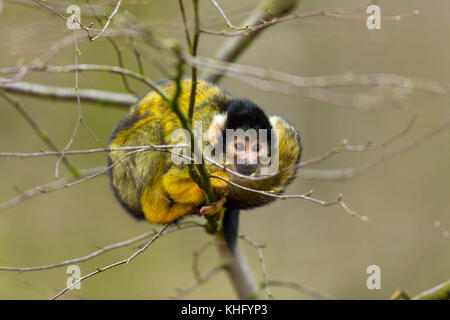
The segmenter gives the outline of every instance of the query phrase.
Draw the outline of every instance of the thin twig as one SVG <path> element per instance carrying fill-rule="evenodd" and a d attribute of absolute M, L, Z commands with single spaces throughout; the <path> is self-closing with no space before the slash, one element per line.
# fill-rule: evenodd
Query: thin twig
<path fill-rule="evenodd" d="M 190 49 L 191 56 L 195 57 L 197 54 L 200 32 L 199 9 L 198 0 L 193 0 L 194 10 L 194 37 L 192 45 Z M 197 67 L 194 65 L 192 65 L 191 87 L 189 103 L 188 116 L 192 126 L 192 122 L 193 118 L 196 97 L 197 81 Z"/>
<path fill-rule="evenodd" d="M 223 270 L 226 270 L 227 266 L 225 265 L 219 265 L 215 267 L 214 267 L 207 271 L 192 283 L 185 288 L 183 289 L 179 289 L 177 294 L 172 298 L 175 299 L 179 299 L 183 297 L 197 288 L 202 284 L 203 284 L 210 279 L 219 272 Z"/>
<path fill-rule="evenodd" d="M 252 30 L 255 28 L 249 28 L 249 26 L 248 25 L 244 27 L 237 27 L 232 24 L 230 20 L 225 13 L 218 3 L 214 0 L 210 0 L 210 1 L 224 19 L 227 25 L 230 29 L 239 30 Z"/>
<path fill-rule="evenodd" d="M 105 24 L 99 34 L 98 34 L 90 39 L 91 40 L 93 41 L 99 38 L 105 31 L 108 27 L 111 21 L 114 16 L 118 11 L 121 4 L 121 0 L 118 0 L 116 5 L 113 11 L 108 18 Z"/>
<path fill-rule="evenodd" d="M 318 299 L 325 300 L 333 300 L 333 298 L 326 294 L 320 292 L 308 286 L 289 281 L 275 280 L 269 280 L 268 283 L 271 286 L 276 286 L 290 288 L 300 292 Z M 261 284 L 264 285 L 264 283 Z"/>
<path fill-rule="evenodd" d="M 249 244 L 256 249 L 258 253 L 258 257 L 261 267 L 261 269 L 263 277 L 263 281 L 266 292 L 267 295 L 269 299 L 274 299 L 274 298 L 271 292 L 268 280 L 267 275 L 266 269 L 264 261 L 262 249 L 266 247 L 265 246 L 257 244 L 257 243 L 247 237 L 243 235 L 240 235 L 239 238 L 240 238 L 244 241 Z"/>
<path fill-rule="evenodd" d="M 423 292 L 416 296 L 411 299 L 414 300 L 449 300 L 450 298 L 450 280 L 445 281 L 445 282 L 438 285 L 437 286 Z"/>
<path fill-rule="evenodd" d="M 17 100 L 10 96 L 0 91 L 0 96 L 12 105 L 22 116 L 27 122 L 41 140 L 52 150 L 59 153 L 59 149 L 49 136 L 37 123 L 33 118 L 22 106 Z M 70 162 L 66 157 L 63 157 L 62 160 L 63 163 L 72 174 L 75 178 L 79 177 L 79 170 L 74 166 Z"/>
<path fill-rule="evenodd" d="M 79 85 L 78 78 L 78 71 L 75 71 L 75 87 L 74 87 L 77 99 L 77 107 L 78 113 L 74 129 L 72 134 L 69 140 L 64 149 L 64 151 L 66 151 L 70 148 L 78 133 L 79 126 L 82 120 L 82 113 L 81 100 L 80 96 L 78 92 Z M 78 56 L 79 54 L 78 41 L 76 37 L 76 30 L 73 30 L 75 53 L 75 66 L 79 65 L 78 64 Z M 59 157 L 56 163 L 55 170 L 55 177 L 57 178 L 59 175 L 59 165 L 63 158 L 63 156 Z"/>
<path fill-rule="evenodd" d="M 62 100 L 74 100 L 77 96 L 73 88 L 51 86 L 26 82 L 17 82 L 13 83 L 0 83 L 0 89 L 11 92 L 16 93 L 33 96 L 40 98 L 46 98 Z M 132 95 L 100 90 L 88 89 L 79 89 L 78 93 L 82 100 L 91 102 L 111 107 L 116 107 L 127 108 L 132 104 L 136 102 L 136 98 Z"/>
<path fill-rule="evenodd" d="M 41 0 L 33 0 L 33 1 L 46 9 L 58 17 L 66 21 L 68 21 L 70 20 L 68 18 L 56 10 L 47 5 Z M 76 24 L 82 28 L 84 30 L 85 30 L 90 40 L 92 40 L 92 37 L 89 31 L 94 30 L 89 27 L 84 26 L 81 22 L 76 19 L 72 20 L 74 21 L 70 21 L 71 22 Z"/>
<path fill-rule="evenodd" d="M 97 270 L 82 277 L 76 281 L 75 281 L 69 285 L 57 294 L 49 300 L 54 300 L 58 298 L 73 287 L 82 281 L 93 276 L 97 274 L 111 269 L 120 265 L 126 264 L 126 265 L 130 263 L 136 256 L 142 253 L 155 241 L 160 238 L 162 234 L 167 228 L 170 224 L 165 224 L 160 230 L 157 234 L 156 234 L 146 243 L 144 247 L 140 249 L 128 258 L 109 265 L 105 267 L 101 268 L 97 268 Z"/>
<path fill-rule="evenodd" d="M 104 37 L 107 39 L 114 49 L 116 53 L 118 60 L 119 66 L 124 69 L 124 65 L 121 48 L 115 42 L 112 37 L 106 36 Z M 131 88 L 131 87 L 126 76 L 123 74 L 121 74 L 122 79 L 125 89 L 136 97 L 140 96 Z M 87 3 L 92 14 L 98 22 L 100 26 L 103 26 L 102 20 L 98 17 L 96 13 L 89 0 L 87 0 Z M 105 29 L 106 31 L 106 26 Z"/>
<path fill-rule="evenodd" d="M 200 281 L 201 277 L 200 271 L 199 268 L 199 261 L 200 255 L 206 251 L 212 244 L 212 243 L 213 242 L 209 241 L 205 243 L 200 249 L 193 251 L 192 266 L 192 270 L 194 277 L 197 281 Z"/>
<path fill-rule="evenodd" d="M 355 210 L 351 210 L 343 200 L 343 193 L 339 194 L 337 199 L 333 201 L 329 201 L 329 202 L 311 197 L 312 191 L 306 194 L 300 195 L 279 195 L 272 193 L 264 191 L 254 189 L 243 186 L 236 183 L 228 179 L 212 174 L 210 174 L 210 177 L 216 178 L 224 181 L 238 188 L 248 191 L 261 194 L 266 196 L 283 200 L 292 198 L 297 199 L 302 199 L 310 201 L 320 205 L 323 207 L 338 205 L 348 214 L 353 217 L 354 217 L 362 222 L 368 222 L 368 217 L 358 215 Z"/>
<path fill-rule="evenodd" d="M 188 48 L 191 48 L 192 46 L 189 31 L 189 29 L 186 16 L 184 7 L 183 0 L 178 0 L 184 26 L 184 30 Z"/>
<path fill-rule="evenodd" d="M 46 65 L 32 65 L 27 68 L 31 71 L 57 73 L 75 72 L 87 71 L 108 72 L 118 74 L 122 76 L 126 76 L 140 81 L 144 83 L 149 87 L 165 98 L 163 99 L 169 99 L 168 95 L 152 80 L 144 75 L 121 67 L 105 65 L 87 64 L 79 64 L 77 65 L 56 66 Z M 21 68 L 17 67 L 7 68 L 0 69 L 0 73 L 6 73 L 19 72 Z"/>
<path fill-rule="evenodd" d="M 130 37 L 129 41 L 130 41 L 132 48 L 132 50 L 135 56 L 137 63 L 139 72 L 142 78 L 146 78 L 146 75 L 143 64 L 141 54 L 138 49 L 135 45 L 134 43 L 134 39 Z"/>
<path fill-rule="evenodd" d="M 405 128 L 400 131 L 400 132 L 377 144 L 372 143 L 372 141 L 368 140 L 365 144 L 357 145 L 350 145 L 347 139 L 345 139 L 338 145 L 332 149 L 319 156 L 318 157 L 303 161 L 297 167 L 301 168 L 321 163 L 323 161 L 330 158 L 335 155 L 342 152 L 359 152 L 368 151 L 379 150 L 384 148 L 393 142 L 406 135 L 411 129 L 415 123 L 417 119 L 417 113 L 413 113 L 412 117 Z"/>
<path fill-rule="evenodd" d="M 255 26 L 247 30 L 241 31 L 231 32 L 217 31 L 206 29 L 201 29 L 200 32 L 211 35 L 224 36 L 230 37 L 243 36 L 247 36 L 252 33 L 259 31 L 265 28 L 270 27 L 277 24 L 285 22 L 299 19 L 304 18 L 321 16 L 325 16 L 342 19 L 357 19 L 355 20 L 367 19 L 367 16 L 352 16 L 345 13 L 353 13 L 357 9 L 362 11 L 362 7 L 360 8 L 346 9 L 336 8 L 332 8 L 320 10 L 316 10 L 308 12 L 302 13 L 297 13 L 287 16 L 279 18 L 274 18 L 269 21 L 265 21 L 261 24 Z M 385 21 L 399 21 L 409 17 L 416 16 L 421 13 L 417 10 L 412 11 L 392 16 L 387 16 L 383 15 L 381 18 Z"/>
<path fill-rule="evenodd" d="M 106 252 L 114 250 L 120 248 L 128 246 L 135 243 L 146 239 L 157 234 L 157 231 L 151 231 L 126 240 L 103 247 L 84 256 L 67 260 L 57 263 L 46 265 L 30 267 L 4 267 L 0 266 L 0 270 L 5 271 L 14 271 L 25 272 L 45 270 L 57 268 L 67 265 L 84 262 L 100 255 Z M 167 230 L 160 235 L 162 236 L 174 232 L 174 231 L 197 227 L 203 227 L 205 223 L 195 222 L 186 222 Z"/>
<path fill-rule="evenodd" d="M 0 211 L 8 209 L 18 204 L 24 200 L 31 198 L 37 195 L 56 191 L 71 187 L 87 181 L 104 174 L 127 157 L 135 153 L 144 151 L 143 149 L 139 149 L 127 153 L 119 159 L 114 162 L 110 165 L 108 167 L 89 171 L 80 171 L 82 178 L 75 180 L 76 181 L 67 182 L 67 178 L 59 179 L 51 184 L 39 186 L 31 189 L 22 194 L 15 198 L 1 204 L 0 205 Z M 84 172 L 86 175 L 82 176 Z"/>
<path fill-rule="evenodd" d="M 74 180 L 74 176 L 69 177 L 61 178 L 54 181 L 50 183 L 38 186 L 30 189 L 24 192 L 18 196 L 14 198 L 0 204 L 0 212 L 15 206 L 22 202 L 26 200 L 42 194 L 41 190 L 48 190 L 58 186 L 64 185 Z M 92 175 L 100 172 L 105 168 L 103 167 L 100 168 L 82 169 L 78 172 L 80 172 L 80 177 L 84 177 Z"/>
<path fill-rule="evenodd" d="M 443 117 L 441 122 L 431 129 L 418 137 L 399 147 L 389 152 L 383 154 L 377 158 L 368 161 L 357 167 L 344 168 L 338 169 L 304 169 L 299 172 L 300 177 L 304 179 L 336 180 L 345 179 L 350 179 L 367 171 L 399 155 L 409 151 L 417 147 L 434 136 L 450 128 L 450 112 L 443 116 Z"/>
<path fill-rule="evenodd" d="M 22 158 L 39 157 L 56 156 L 77 155 L 97 153 L 102 152 L 125 151 L 132 151 L 136 150 L 149 151 L 162 151 L 166 149 L 175 148 L 185 148 L 188 146 L 180 143 L 175 145 L 166 145 L 144 146 L 129 146 L 123 147 L 105 148 L 101 148 L 82 150 L 53 151 L 48 151 L 29 153 L 2 152 L 0 152 L 0 157 L 15 157 Z"/>
<path fill-rule="evenodd" d="M 357 74 L 351 73 L 340 75 L 306 76 L 300 76 L 281 71 L 263 68 L 254 66 L 238 64 L 205 57 L 194 57 L 185 55 L 183 57 L 188 65 L 195 65 L 200 69 L 210 72 L 227 75 L 236 79 L 244 81 L 246 78 L 237 77 L 236 75 L 240 75 L 263 80 L 279 82 L 292 86 L 300 88 L 319 88 L 349 86 L 392 86 L 402 88 L 406 90 L 417 90 L 442 95 L 447 95 L 450 91 L 450 84 L 442 84 L 432 80 L 415 78 L 394 74 L 385 73 L 363 74 Z"/>

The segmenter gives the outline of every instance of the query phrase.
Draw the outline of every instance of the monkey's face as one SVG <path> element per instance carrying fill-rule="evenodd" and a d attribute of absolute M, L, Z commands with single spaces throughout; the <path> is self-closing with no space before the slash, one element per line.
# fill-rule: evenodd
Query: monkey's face
<path fill-rule="evenodd" d="M 260 167 L 262 155 L 266 156 L 270 153 L 271 125 L 269 120 L 264 111 L 251 101 L 246 99 L 231 99 L 227 105 L 225 114 L 220 114 L 213 119 L 212 131 L 218 132 L 221 129 L 220 135 L 223 140 L 223 150 L 225 154 L 226 166 L 230 169 L 244 175 L 258 174 L 258 170 Z M 209 135 L 214 137 L 214 134 Z"/>
<path fill-rule="evenodd" d="M 245 175 L 250 175 L 256 172 L 261 163 L 261 159 L 269 154 L 269 150 L 268 143 L 257 138 L 250 138 L 247 136 L 242 137 L 238 136 L 226 142 L 225 153 L 226 153 L 227 163 L 231 164 L 232 170 Z"/>

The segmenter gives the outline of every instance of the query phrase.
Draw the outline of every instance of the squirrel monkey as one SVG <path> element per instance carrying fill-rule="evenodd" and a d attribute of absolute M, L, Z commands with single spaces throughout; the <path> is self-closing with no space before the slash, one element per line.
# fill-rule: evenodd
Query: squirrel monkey
<path fill-rule="evenodd" d="M 219 212 L 223 214 L 223 230 L 228 247 L 233 251 L 236 243 L 240 209 L 248 209 L 271 203 L 275 198 L 262 193 L 255 193 L 248 188 L 280 195 L 295 177 L 302 150 L 299 133 L 289 122 L 279 115 L 266 115 L 263 110 L 250 100 L 234 98 L 231 94 L 216 86 L 205 81 L 198 81 L 193 123 L 200 123 L 202 137 L 214 150 L 210 153 L 216 164 L 206 161 L 207 170 L 213 175 L 220 176 L 248 189 L 243 189 L 218 178 L 211 177 L 211 182 L 221 200 L 205 208 L 205 194 L 189 176 L 189 164 L 173 161 L 173 153 L 153 150 L 149 150 L 133 153 L 129 150 L 111 151 L 108 156 L 109 165 L 118 162 L 110 171 L 111 184 L 116 197 L 127 211 L 137 218 L 146 218 L 149 222 L 157 224 L 169 223 L 189 214 L 200 213 L 215 213 Z M 180 143 L 173 138 L 174 131 L 181 128 L 181 123 L 166 101 L 162 99 L 158 93 L 151 91 L 133 105 L 115 128 L 110 140 L 109 148 L 144 146 L 172 145 Z M 191 79 L 183 79 L 178 103 L 182 111 L 187 114 L 191 87 Z M 158 85 L 169 97 L 175 93 L 174 81 L 165 80 Z M 262 173 L 276 163 L 275 171 L 269 174 Z M 252 134 L 235 134 L 244 132 Z M 221 163 L 222 167 L 215 165 Z"/>

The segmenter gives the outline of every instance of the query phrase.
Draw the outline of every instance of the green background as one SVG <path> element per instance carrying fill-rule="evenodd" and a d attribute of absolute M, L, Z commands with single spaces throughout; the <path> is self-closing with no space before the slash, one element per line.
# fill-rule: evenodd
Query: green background
<path fill-rule="evenodd" d="M 315 189 L 315 197 L 331 201 L 342 191 L 349 206 L 370 219 L 365 224 L 349 216 L 338 206 L 324 208 L 304 200 L 286 200 L 242 214 L 240 231 L 256 242 L 267 246 L 264 253 L 268 278 L 305 284 L 337 298 L 352 299 L 387 299 L 399 286 L 415 294 L 449 279 L 450 243 L 433 224 L 436 219 L 450 229 L 450 165 L 449 131 L 353 179 L 345 181 L 317 181 L 297 179 L 288 189 L 289 194 L 299 194 Z M 348 73 L 392 73 L 450 83 L 449 1 L 381 1 L 382 15 L 393 15 L 419 9 L 421 15 L 396 22 L 382 22 L 382 30 L 367 30 L 364 20 L 344 20 L 327 17 L 306 18 L 267 28 L 237 62 L 307 76 L 335 75 Z M 84 255 L 102 246 L 121 241 L 152 229 L 150 224 L 133 220 L 114 199 L 106 175 L 71 188 L 38 196 L 0 214 L 0 266 L 33 266 L 53 263 Z M 411 132 L 388 149 L 395 149 L 434 127 L 449 107 L 449 97 L 417 92 L 409 96 L 402 108 L 388 107 L 377 111 L 363 112 L 302 97 L 262 91 L 232 79 L 224 79 L 220 84 L 239 97 L 248 97 L 269 112 L 280 112 L 293 122 L 302 134 L 304 145 L 303 160 L 318 156 L 332 148 L 345 138 L 354 144 L 365 143 L 369 137 L 377 142 L 392 136 L 407 125 L 412 109 L 418 113 L 418 120 Z M 174 233 L 157 242 L 144 254 L 130 264 L 101 274 L 82 283 L 82 289 L 69 291 L 64 297 L 68 299 L 166 299 L 193 281 L 191 266 L 192 253 L 210 239 L 201 228 Z M 36 5 L 19 5 L 6 2 L 0 17 L 0 67 L 14 66 L 19 61 L 31 62 L 33 58 L 46 52 L 51 44 L 70 34 L 62 20 Z M 0 158 L 0 202 L 14 198 L 17 193 L 53 180 L 56 158 Z M 65 267 L 52 270 L 24 273 L 0 271 L 0 299 L 48 299 L 66 285 Z M 77 113 L 77 103 L 17 96 L 31 115 L 62 149 L 71 136 Z M 148 1 L 146 5 L 131 3 L 120 8 L 133 14 L 159 38 L 177 38 L 184 44 L 184 35 L 177 1 Z M 0 151 L 34 152 L 46 147 L 11 106 L 0 99 Z M 106 141 L 125 109 L 82 102 L 84 119 L 102 141 Z M 79 63 L 118 65 L 115 53 L 105 38 L 93 42 L 81 41 Z M 226 299 L 236 297 L 225 273 L 221 273 L 186 297 L 194 299 Z M 104 73 L 80 73 L 80 87 L 125 92 L 120 76 Z M 314 168 L 339 168 L 355 166 L 386 152 L 341 153 Z M 79 265 L 83 274 L 129 256 L 136 250 L 128 246 Z M 29 73 L 23 81 L 69 87 L 74 87 L 74 74 Z M 164 54 L 140 45 L 145 55 L 145 70 L 154 81 L 164 77 L 153 64 L 155 60 L 170 69 L 170 59 Z M 257 1 L 220 1 L 235 24 L 240 23 Z M 201 15 L 204 27 L 220 30 L 226 26 L 208 0 L 200 0 Z M 367 4 L 363 1 L 319 1 L 305 0 L 299 8 L 304 11 L 333 7 L 350 8 Z M 71 160 L 79 169 L 105 165 L 105 154 L 72 156 Z M 226 38 L 202 35 L 199 50 L 200 56 L 212 56 Z M 381 290 L 368 290 L 366 268 L 373 264 L 381 267 Z M 245 243 L 240 243 L 258 280 L 262 278 L 256 250 Z M 98 144 L 81 128 L 72 149 L 96 148 Z M 74 49 L 72 44 L 58 54 L 50 65 L 74 64 Z M 218 263 L 217 251 L 211 247 L 201 258 L 200 267 L 204 272 Z M 271 289 L 276 298 L 307 299 L 311 297 L 286 288 L 275 288 Z M 124 49 L 125 67 L 137 70 L 135 59 L 125 40 L 118 40 Z M 379 94 L 375 88 L 331 88 L 335 92 Z M 142 95 L 147 89 L 141 84 L 131 80 L 132 85 Z M 87 25 L 95 19 L 82 15 L 82 22 Z M 190 1 L 184 1 L 191 18 Z M 62 177 L 70 174 L 62 166 Z M 69 4 L 85 4 L 82 0 Z"/>

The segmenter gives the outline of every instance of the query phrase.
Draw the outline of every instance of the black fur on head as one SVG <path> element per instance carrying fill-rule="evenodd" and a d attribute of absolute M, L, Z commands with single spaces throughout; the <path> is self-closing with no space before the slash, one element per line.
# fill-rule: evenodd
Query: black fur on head
<path fill-rule="evenodd" d="M 257 105 L 251 101 L 247 99 L 231 99 L 228 103 L 226 111 L 227 111 L 227 117 L 225 125 L 225 129 L 235 129 L 233 130 L 241 129 L 245 131 L 249 129 L 255 129 L 258 135 L 259 133 L 259 129 L 265 129 L 269 131 L 267 136 L 269 144 L 271 140 L 271 130 L 272 128 L 268 118 L 262 109 Z"/>

